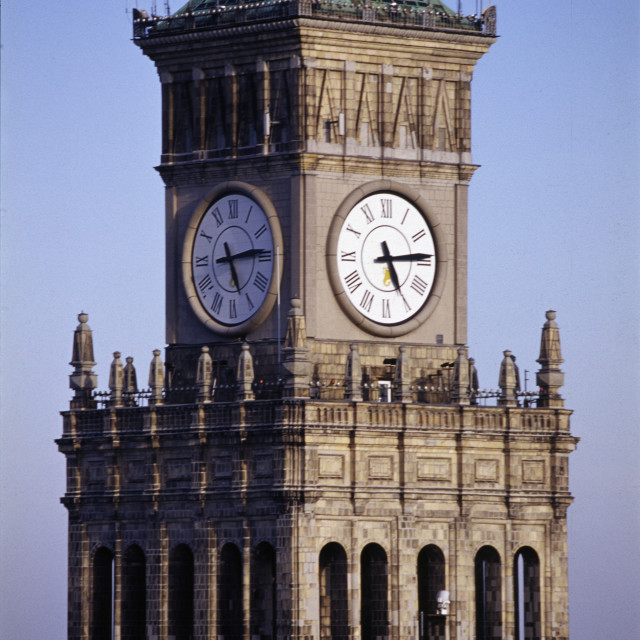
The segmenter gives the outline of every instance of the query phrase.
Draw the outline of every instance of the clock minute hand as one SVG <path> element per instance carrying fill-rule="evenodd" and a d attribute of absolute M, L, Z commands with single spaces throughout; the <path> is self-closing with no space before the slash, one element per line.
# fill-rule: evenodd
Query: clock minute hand
<path fill-rule="evenodd" d="M 432 254 L 418 253 L 413 253 L 411 254 L 405 254 L 394 256 L 382 256 L 374 259 L 374 263 L 391 262 L 412 262 L 416 261 L 425 260 L 432 257 Z"/>
<path fill-rule="evenodd" d="M 399 291 L 400 287 L 399 279 L 392 260 L 386 241 L 382 241 L 381 245 L 383 256 L 375 259 L 374 262 L 382 262 L 386 263 L 389 270 L 389 273 L 395 290 Z"/>
<path fill-rule="evenodd" d="M 239 295 L 240 293 L 240 289 L 238 276 L 233 262 L 234 258 L 231 254 L 228 244 L 224 241 L 224 247 L 226 256 L 226 260 L 223 262 L 229 262 L 231 273 L 234 282 Z"/>

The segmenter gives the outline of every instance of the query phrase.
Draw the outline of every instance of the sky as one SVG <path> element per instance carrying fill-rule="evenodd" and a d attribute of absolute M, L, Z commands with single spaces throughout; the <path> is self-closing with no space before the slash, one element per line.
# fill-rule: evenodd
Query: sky
<path fill-rule="evenodd" d="M 566 406 L 574 411 L 571 431 L 582 440 L 570 459 L 570 486 L 575 498 L 568 517 L 571 638 L 579 640 L 640 638 L 640 347 L 640 8 L 636 0 L 544 2 L 498 1 L 498 41 L 476 67 L 472 89 L 472 144 L 474 163 L 481 165 L 471 181 L 469 211 L 469 345 L 483 388 L 496 388 L 502 351 L 511 348 L 532 389 L 545 310 L 556 309 L 563 350 Z M 93 332 L 99 389 L 106 389 L 113 351 L 134 356 L 139 374 L 146 371 L 154 349 L 164 347 L 164 200 L 162 180 L 154 169 L 160 158 L 160 85 L 153 65 L 131 41 L 131 0 L 4 1 L 2 8 L 0 299 L 0 637 L 10 640 L 63 640 L 66 636 L 66 510 L 58 503 L 65 490 L 65 462 L 54 442 L 63 429 L 59 412 L 68 408 L 72 336 L 80 311 L 87 311 Z M 462 0 L 463 12 L 475 12 L 477 0 Z"/>

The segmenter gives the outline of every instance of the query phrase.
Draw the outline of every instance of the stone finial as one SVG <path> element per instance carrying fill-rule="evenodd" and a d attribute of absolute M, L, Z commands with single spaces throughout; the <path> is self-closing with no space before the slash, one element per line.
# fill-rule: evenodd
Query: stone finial
<path fill-rule="evenodd" d="M 564 407 L 564 401 L 558 389 L 564 384 L 564 374 L 558 366 L 565 361 L 562 359 L 558 325 L 555 321 L 556 311 L 550 310 L 546 312 L 546 321 L 542 330 L 540 353 L 537 361 L 541 366 L 535 378 L 540 389 L 538 406 L 545 407 Z"/>
<path fill-rule="evenodd" d="M 91 393 L 97 386 L 97 376 L 92 369 L 96 364 L 94 358 L 92 332 L 88 324 L 88 314 L 81 312 L 78 316 L 79 324 L 74 332 L 72 360 L 69 364 L 74 367 L 74 371 L 70 376 L 70 388 L 76 392 L 72 401 L 72 408 L 90 408 L 92 404 Z"/>
<path fill-rule="evenodd" d="M 242 349 L 238 359 L 237 372 L 237 377 L 236 400 L 254 400 L 253 384 L 254 380 L 254 373 L 253 360 L 248 343 L 244 342 L 242 345 Z"/>
<path fill-rule="evenodd" d="M 125 398 L 127 406 L 131 406 L 135 403 L 133 396 L 138 393 L 137 378 L 136 370 L 133 364 L 133 357 L 129 356 L 125 358 L 126 362 L 124 369 L 123 394 Z"/>
<path fill-rule="evenodd" d="M 291 298 L 291 307 L 287 315 L 287 329 L 284 343 L 282 365 L 284 380 L 284 397 L 308 397 L 311 377 L 311 364 L 309 360 L 309 351 L 307 347 L 306 324 L 300 299 Z"/>
<path fill-rule="evenodd" d="M 345 399 L 353 401 L 362 401 L 362 368 L 359 354 L 356 343 L 350 344 L 350 351 L 347 357 L 345 381 Z"/>
<path fill-rule="evenodd" d="M 468 358 L 469 370 L 469 374 L 470 396 L 471 404 L 477 404 L 477 397 L 479 390 L 479 382 L 477 369 L 475 366 L 475 358 Z"/>
<path fill-rule="evenodd" d="M 394 379 L 393 400 L 399 402 L 409 402 L 412 400 L 410 386 L 410 367 L 409 356 L 405 346 L 400 346 L 395 368 Z"/>
<path fill-rule="evenodd" d="M 111 393 L 111 402 L 113 406 L 121 406 L 122 402 L 122 394 L 124 382 L 124 368 L 121 359 L 121 353 L 117 351 L 113 353 L 114 358 L 110 366 L 109 385 Z"/>
<path fill-rule="evenodd" d="M 137 376 L 135 367 L 133 364 L 133 357 L 129 356 L 130 357 L 126 357 L 126 363 L 124 367 L 124 383 L 123 392 L 129 394 L 138 393 L 137 380 Z"/>
<path fill-rule="evenodd" d="M 453 391 L 452 398 L 454 403 L 465 405 L 470 405 L 471 390 L 470 377 L 470 368 L 468 356 L 468 347 L 460 347 L 458 350 L 458 355 L 454 364 L 454 370 Z"/>
<path fill-rule="evenodd" d="M 151 397 L 149 403 L 153 405 L 163 404 L 164 371 L 164 366 L 161 358 L 160 357 L 161 352 L 158 348 L 153 351 L 153 358 L 150 364 L 149 381 L 149 386 L 151 390 Z"/>
<path fill-rule="evenodd" d="M 299 348 L 306 348 L 306 323 L 304 315 L 302 311 L 301 300 L 298 298 L 291 298 L 291 307 L 287 315 L 287 327 L 284 344 L 284 349 Z"/>
<path fill-rule="evenodd" d="M 211 398 L 212 378 L 212 359 L 209 353 L 209 346 L 202 346 L 201 350 L 201 354 L 198 361 L 196 381 L 198 388 L 198 402 L 209 402 Z"/>
<path fill-rule="evenodd" d="M 518 379 L 516 366 L 511 351 L 505 350 L 503 353 L 504 357 L 500 367 L 499 381 L 499 385 L 501 392 L 498 401 L 499 406 L 514 407 L 518 406 L 516 391 L 518 386 Z"/>

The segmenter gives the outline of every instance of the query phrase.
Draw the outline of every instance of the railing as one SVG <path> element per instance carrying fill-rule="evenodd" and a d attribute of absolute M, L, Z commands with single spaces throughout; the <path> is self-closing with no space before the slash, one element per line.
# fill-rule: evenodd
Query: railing
<path fill-rule="evenodd" d="M 103 409 L 114 407 L 130 408 L 157 405 L 176 405 L 189 404 L 202 401 L 199 387 L 174 387 L 163 390 L 162 398 L 155 397 L 151 389 L 145 389 L 130 393 L 123 392 L 117 400 L 112 391 L 94 391 L 86 408 Z M 405 401 L 415 404 L 440 405 L 461 404 L 454 395 L 455 391 L 453 386 L 446 384 L 433 384 L 417 383 L 409 386 L 409 393 Z M 309 385 L 309 399 L 327 401 L 344 401 L 350 399 L 347 393 L 348 385 L 344 380 L 314 378 Z M 363 402 L 386 403 L 395 402 L 397 387 L 392 381 L 374 381 L 362 383 L 359 388 Z M 254 382 L 252 388 L 255 400 L 269 400 L 280 399 L 285 396 L 285 384 L 282 378 L 270 380 L 261 379 Z M 205 403 L 220 403 L 236 401 L 239 386 L 232 382 L 227 384 L 213 385 Z M 478 389 L 467 392 L 470 405 L 490 406 L 498 401 L 502 394 L 501 390 Z M 515 394 L 518 400 L 518 406 L 525 408 L 535 407 L 539 399 L 539 391 L 522 391 Z"/>
<path fill-rule="evenodd" d="M 314 17 L 332 20 L 374 23 L 431 30 L 473 33 L 490 36 L 496 36 L 495 7 L 491 7 L 481 16 L 473 15 L 465 16 L 448 13 L 426 3 L 407 1 L 375 3 L 365 2 L 343 2 L 332 0 L 266 0 L 268 1 L 214 7 L 206 10 L 192 11 L 165 17 L 149 16 L 144 12 L 134 11 L 134 39 L 147 38 L 171 33 L 215 28 L 296 17 Z"/>

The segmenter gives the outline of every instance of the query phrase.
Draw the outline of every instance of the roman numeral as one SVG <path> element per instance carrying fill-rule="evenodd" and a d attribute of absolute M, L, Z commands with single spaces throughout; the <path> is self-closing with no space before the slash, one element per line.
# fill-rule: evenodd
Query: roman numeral
<path fill-rule="evenodd" d="M 381 199 L 382 213 L 382 218 L 392 218 L 392 199 Z"/>
<path fill-rule="evenodd" d="M 375 297 L 367 288 L 364 292 L 363 296 L 361 300 L 360 305 L 366 312 L 370 312 L 373 301 Z"/>
<path fill-rule="evenodd" d="M 361 235 L 361 232 L 359 232 L 352 228 L 351 225 L 348 225 L 346 230 L 351 232 L 355 234 L 358 239 Z"/>
<path fill-rule="evenodd" d="M 247 301 L 249 309 L 252 310 L 254 307 L 255 306 L 249 296 L 248 294 L 249 293 L 245 294 Z"/>
<path fill-rule="evenodd" d="M 355 251 L 347 252 L 343 250 L 341 250 L 341 261 L 354 262 L 356 261 L 355 255 Z"/>
<path fill-rule="evenodd" d="M 271 262 L 272 260 L 272 251 L 270 250 L 262 250 L 262 251 L 258 256 L 258 261 L 261 262 Z"/>
<path fill-rule="evenodd" d="M 415 291 L 420 295 L 424 295 L 428 285 L 419 276 L 415 276 L 410 286 Z"/>
<path fill-rule="evenodd" d="M 229 316 L 232 320 L 233 319 L 237 318 L 236 303 L 235 299 L 230 299 L 229 302 Z"/>
<path fill-rule="evenodd" d="M 220 292 L 216 292 L 214 296 L 214 298 L 210 308 L 215 314 L 219 314 L 221 309 L 222 304 L 224 299 L 219 293 Z"/>
<path fill-rule="evenodd" d="M 412 236 L 413 243 L 414 242 L 416 242 L 422 238 L 426 235 L 426 233 L 424 229 L 421 230 Z"/>
<path fill-rule="evenodd" d="M 219 209 L 217 207 L 213 209 L 212 208 L 211 213 L 214 218 L 216 222 L 217 227 L 221 226 L 223 223 L 223 219 L 222 214 L 221 214 Z"/>
<path fill-rule="evenodd" d="M 196 262 L 195 266 L 198 267 L 207 267 L 209 263 L 208 264 L 209 257 L 210 256 L 206 255 L 201 257 L 196 256 L 195 258 Z"/>
<path fill-rule="evenodd" d="M 268 279 L 265 275 L 260 272 L 257 272 L 254 280 L 253 285 L 257 288 L 262 292 L 264 292 L 268 283 Z"/>
<path fill-rule="evenodd" d="M 254 233 L 254 237 L 257 238 L 258 238 L 265 233 L 267 229 L 266 224 L 264 224 Z"/>
<path fill-rule="evenodd" d="M 251 205 L 247 214 L 245 221 L 245 223 L 249 221 L 249 218 L 251 214 L 253 207 L 252 205 Z"/>
<path fill-rule="evenodd" d="M 361 284 L 360 276 L 358 272 L 355 270 L 345 277 L 345 282 L 350 293 L 354 293 Z"/>
<path fill-rule="evenodd" d="M 390 299 L 383 299 L 381 300 L 382 306 L 382 317 L 385 318 L 390 319 L 391 317 Z"/>
<path fill-rule="evenodd" d="M 431 266 L 432 262 L 432 257 L 430 256 L 426 258 L 417 262 L 417 266 L 424 266 L 426 267 Z"/>
<path fill-rule="evenodd" d="M 401 224 L 403 225 L 409 212 L 409 208 L 408 207 L 402 219 Z"/>
<path fill-rule="evenodd" d="M 369 205 L 365 203 L 365 205 L 361 207 L 361 209 L 365 216 L 366 221 L 367 225 L 374 221 L 374 216 L 370 209 Z"/>
<path fill-rule="evenodd" d="M 203 292 L 207 289 L 209 289 L 213 288 L 213 284 L 210 275 L 206 274 L 198 283 L 198 285 L 201 291 Z"/>
<path fill-rule="evenodd" d="M 213 236 L 207 235 L 202 229 L 200 232 L 200 236 L 201 236 L 207 239 L 208 242 L 211 243 L 213 238 L 211 237 Z"/>
<path fill-rule="evenodd" d="M 400 291 L 399 294 L 404 304 L 404 308 L 406 312 L 407 312 L 411 311 L 411 307 Z"/>
<path fill-rule="evenodd" d="M 231 219 L 237 219 L 238 217 L 238 200 L 236 199 L 231 199 L 228 201 L 229 207 L 229 211 L 228 218 Z"/>

